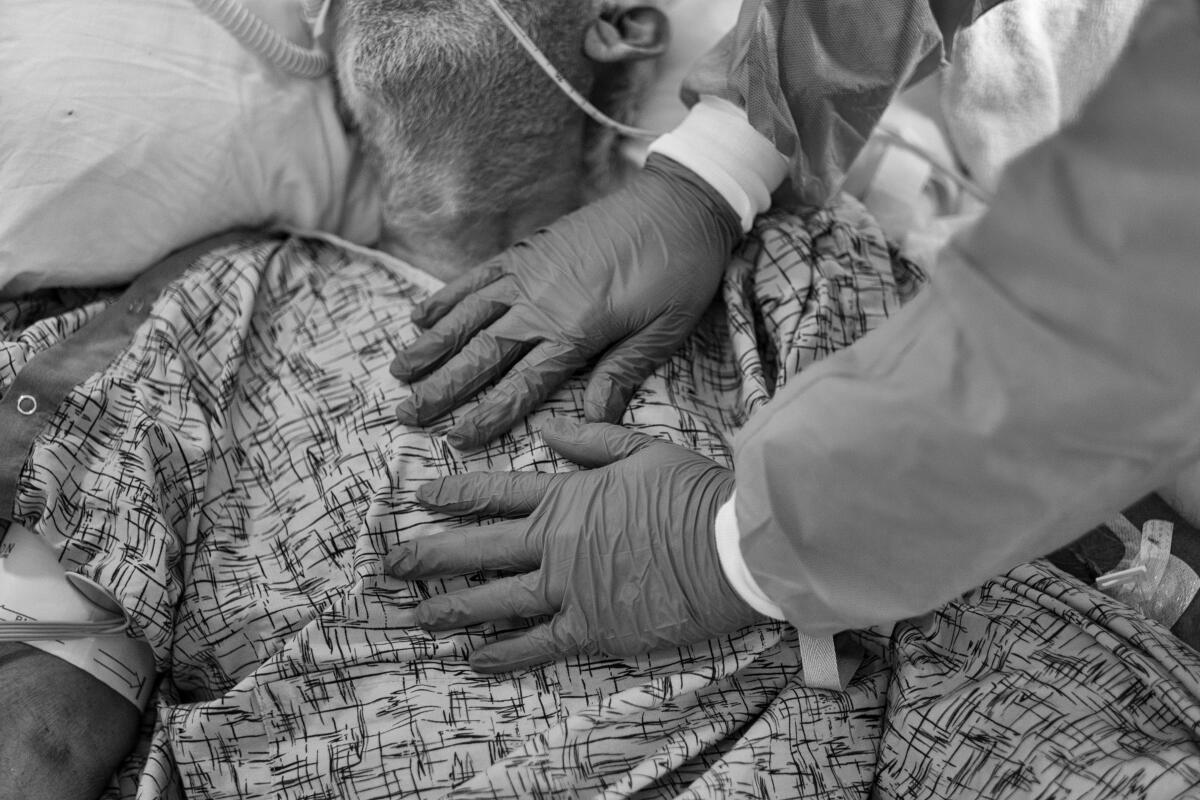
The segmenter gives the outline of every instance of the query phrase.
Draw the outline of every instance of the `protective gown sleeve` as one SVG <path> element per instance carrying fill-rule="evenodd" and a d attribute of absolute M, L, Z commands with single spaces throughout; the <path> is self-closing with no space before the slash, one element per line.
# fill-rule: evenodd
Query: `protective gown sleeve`
<path fill-rule="evenodd" d="M 892 321 L 794 379 L 740 433 L 735 443 L 736 493 L 733 535 L 756 586 L 800 631 L 814 635 L 893 621 L 926 611 L 1024 560 L 1051 552 L 1148 491 L 1200 455 L 1200 63 L 1200 4 L 1193 0 L 1161 0 L 1148 8 L 1111 74 L 1073 123 L 1014 162 L 1002 178 L 993 206 L 977 225 L 951 242 L 928 287 Z"/>
<path fill-rule="evenodd" d="M 788 161 L 788 175 L 800 200 L 811 205 L 822 205 L 841 185 L 845 170 L 863 146 L 879 118 L 903 86 L 932 72 L 943 63 L 954 33 L 1003 0 L 745 0 L 735 28 L 691 71 L 683 86 L 684 101 L 693 107 L 701 96 L 718 98 L 746 111 L 750 125 Z"/>

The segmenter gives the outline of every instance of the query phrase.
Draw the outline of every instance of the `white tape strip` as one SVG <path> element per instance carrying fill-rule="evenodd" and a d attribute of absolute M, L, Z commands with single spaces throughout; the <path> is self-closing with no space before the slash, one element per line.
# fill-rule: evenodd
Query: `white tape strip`
<path fill-rule="evenodd" d="M 800 633 L 798 639 L 805 686 L 812 688 L 840 691 L 844 691 L 853 677 L 862 659 L 862 652 L 856 647 L 847 647 L 839 654 L 832 637 L 815 637 Z"/>

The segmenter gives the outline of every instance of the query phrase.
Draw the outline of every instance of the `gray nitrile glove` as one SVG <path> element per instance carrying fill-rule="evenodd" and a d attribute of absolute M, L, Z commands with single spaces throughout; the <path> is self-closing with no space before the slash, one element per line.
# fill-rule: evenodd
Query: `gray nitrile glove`
<path fill-rule="evenodd" d="M 724 268 L 742 231 L 733 209 L 715 190 L 685 167 L 663 156 L 653 156 L 625 188 L 562 218 L 440 290 L 414 310 L 413 322 L 428 329 L 395 357 L 391 373 L 412 385 L 412 396 L 397 404 L 397 417 L 403 424 L 424 425 L 456 408 L 494 380 L 500 380 L 446 435 L 452 447 L 477 448 L 509 429 L 590 360 L 602 356 L 591 375 L 584 397 L 584 415 L 591 421 L 619 420 L 635 388 L 685 340 L 715 295 Z"/>
<path fill-rule="evenodd" d="M 570 473 L 472 473 L 444 478 L 420 486 L 416 496 L 425 507 L 454 514 L 529 516 L 488 525 L 458 529 L 403 543 L 390 554 L 387 567 L 394 576 L 409 579 L 492 570 L 522 574 L 423 601 L 415 610 L 415 622 L 427 630 L 443 630 L 491 620 L 551 615 L 551 619 L 513 638 L 488 644 L 473 653 L 470 664 L 481 672 L 502 672 L 578 653 L 623 656 L 699 641 L 736 630 L 763 619 L 727 582 L 719 562 L 714 535 L 716 511 L 734 492 L 733 473 L 709 459 L 650 436 L 605 423 L 583 424 L 554 419 L 543 432 L 549 447 L 589 469 Z"/>

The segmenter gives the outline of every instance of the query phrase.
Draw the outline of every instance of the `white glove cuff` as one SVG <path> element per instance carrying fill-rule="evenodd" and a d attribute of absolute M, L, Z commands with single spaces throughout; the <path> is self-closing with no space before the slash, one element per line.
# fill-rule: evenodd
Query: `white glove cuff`
<path fill-rule="evenodd" d="M 725 576 L 738 595 L 758 612 L 774 619 L 782 620 L 787 619 L 781 608 L 771 601 L 758 585 L 745 562 L 740 551 L 740 534 L 737 524 L 735 512 L 736 491 L 725 504 L 719 508 L 715 523 L 715 536 L 718 555 Z"/>
<path fill-rule="evenodd" d="M 718 554 L 724 574 L 739 595 L 756 610 L 769 617 L 786 620 L 784 612 L 765 595 L 750 572 L 740 551 L 740 536 L 735 513 L 736 492 L 718 511 L 715 526 L 715 537 Z M 832 636 L 816 637 L 798 632 L 797 641 L 806 685 L 812 688 L 843 690 L 848 683 L 859 663 L 859 654 L 849 652 L 844 659 L 839 659 Z"/>
<path fill-rule="evenodd" d="M 749 231 L 755 216 L 769 209 L 771 193 L 782 183 L 787 174 L 788 162 L 767 139 L 750 125 L 746 112 L 735 104 L 712 95 L 702 95 L 682 122 L 672 131 L 656 139 L 649 147 L 649 153 L 658 153 L 688 167 L 724 197 L 740 218 L 743 232 Z"/>

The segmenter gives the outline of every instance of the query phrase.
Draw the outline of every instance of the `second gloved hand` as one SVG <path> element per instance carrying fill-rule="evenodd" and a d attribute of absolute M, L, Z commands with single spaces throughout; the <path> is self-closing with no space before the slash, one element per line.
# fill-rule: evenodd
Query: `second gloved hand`
<path fill-rule="evenodd" d="M 555 420 L 543 429 L 548 446 L 590 470 L 568 473 L 469 473 L 426 483 L 417 492 L 418 501 L 430 508 L 455 514 L 529 515 L 520 519 L 454 530 L 403 543 L 388 556 L 390 573 L 408 579 L 467 573 L 485 569 L 522 574 L 423 601 L 415 611 L 415 622 L 428 630 L 443 630 L 491 620 L 551 615 L 551 619 L 513 638 L 488 644 L 471 655 L 471 666 L 486 673 L 506 671 L 578 653 L 624 656 L 704 640 L 763 620 L 727 583 L 717 553 L 713 529 L 718 508 L 734 493 L 733 473 L 709 459 L 652 437 L 609 424 L 581 424 Z"/>
<path fill-rule="evenodd" d="M 722 271 L 740 234 L 740 221 L 723 198 L 690 170 L 663 156 L 652 156 L 643 170 L 622 190 L 571 213 L 443 288 L 416 309 L 412 320 L 428 330 L 398 354 L 392 366 L 393 375 L 412 384 L 412 395 L 397 406 L 397 417 L 404 424 L 423 425 L 456 408 L 493 380 L 500 380 L 446 435 L 456 448 L 479 447 L 512 427 L 590 360 L 602 356 L 591 376 L 584 397 L 584 415 L 591 421 L 617 421 L 635 388 L 687 338 L 717 291 Z"/>

